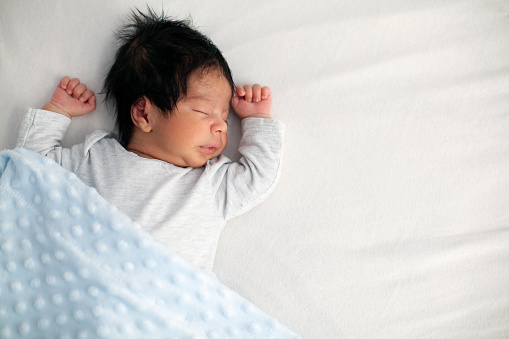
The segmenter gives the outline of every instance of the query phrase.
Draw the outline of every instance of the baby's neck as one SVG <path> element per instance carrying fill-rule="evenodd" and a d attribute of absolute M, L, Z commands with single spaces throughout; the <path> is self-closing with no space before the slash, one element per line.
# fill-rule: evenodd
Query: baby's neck
<path fill-rule="evenodd" d="M 126 148 L 127 151 L 134 153 L 140 157 L 150 159 L 156 159 L 148 154 L 142 152 L 133 148 L 131 148 L 130 149 L 129 144 Z"/>

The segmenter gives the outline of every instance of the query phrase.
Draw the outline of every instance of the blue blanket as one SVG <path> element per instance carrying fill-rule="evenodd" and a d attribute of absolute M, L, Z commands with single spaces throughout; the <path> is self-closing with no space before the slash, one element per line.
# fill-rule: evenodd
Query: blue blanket
<path fill-rule="evenodd" d="M 212 278 L 197 270 L 158 244 L 135 223 L 108 203 L 93 189 L 85 185 L 72 173 L 66 171 L 51 160 L 29 151 L 18 149 L 0 153 L 0 337 L 91 338 L 101 337 L 110 338 L 292 338 L 297 337 L 247 301 Z"/>

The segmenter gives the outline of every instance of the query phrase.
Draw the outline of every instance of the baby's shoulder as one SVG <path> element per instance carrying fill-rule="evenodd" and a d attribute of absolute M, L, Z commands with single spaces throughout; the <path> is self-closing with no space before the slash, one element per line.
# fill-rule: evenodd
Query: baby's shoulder
<path fill-rule="evenodd" d="M 105 154 L 110 155 L 113 153 L 119 153 L 123 148 L 120 144 L 113 133 L 102 130 L 97 130 L 86 136 L 83 149 L 85 155 L 90 155 L 91 151 L 97 154 Z"/>

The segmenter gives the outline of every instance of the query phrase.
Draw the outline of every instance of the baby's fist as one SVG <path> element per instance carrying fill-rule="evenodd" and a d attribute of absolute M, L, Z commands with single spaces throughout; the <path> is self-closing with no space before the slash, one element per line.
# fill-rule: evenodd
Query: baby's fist
<path fill-rule="evenodd" d="M 235 94 L 232 100 L 232 107 L 236 114 L 242 119 L 252 117 L 264 118 L 271 119 L 270 113 L 271 105 L 271 91 L 269 87 L 262 87 L 258 84 L 253 85 L 237 86 L 235 89 Z"/>
<path fill-rule="evenodd" d="M 80 80 L 76 78 L 72 79 L 66 76 L 61 79 L 61 80 L 54 92 L 52 97 L 48 103 L 42 107 L 43 109 L 48 110 L 68 116 L 70 118 L 87 114 L 95 110 L 96 106 L 96 97 L 93 91 L 89 90 L 85 84 L 80 83 Z"/>

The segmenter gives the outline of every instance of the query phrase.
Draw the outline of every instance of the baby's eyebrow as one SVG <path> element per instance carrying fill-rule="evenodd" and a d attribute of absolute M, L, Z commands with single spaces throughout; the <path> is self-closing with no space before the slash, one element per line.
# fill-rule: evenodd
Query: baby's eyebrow
<path fill-rule="evenodd" d="M 214 100 L 213 100 L 201 95 L 195 95 L 191 96 L 187 96 L 186 99 L 186 100 L 191 101 L 198 101 L 198 100 L 210 102 L 214 102 Z"/>
<path fill-rule="evenodd" d="M 197 95 L 193 95 L 195 96 L 190 96 L 186 97 L 185 101 L 205 101 L 209 103 L 213 103 L 217 102 L 213 100 L 203 96 Z M 224 111 L 229 111 L 231 103 L 231 99 L 226 107 L 225 105 Z"/>

